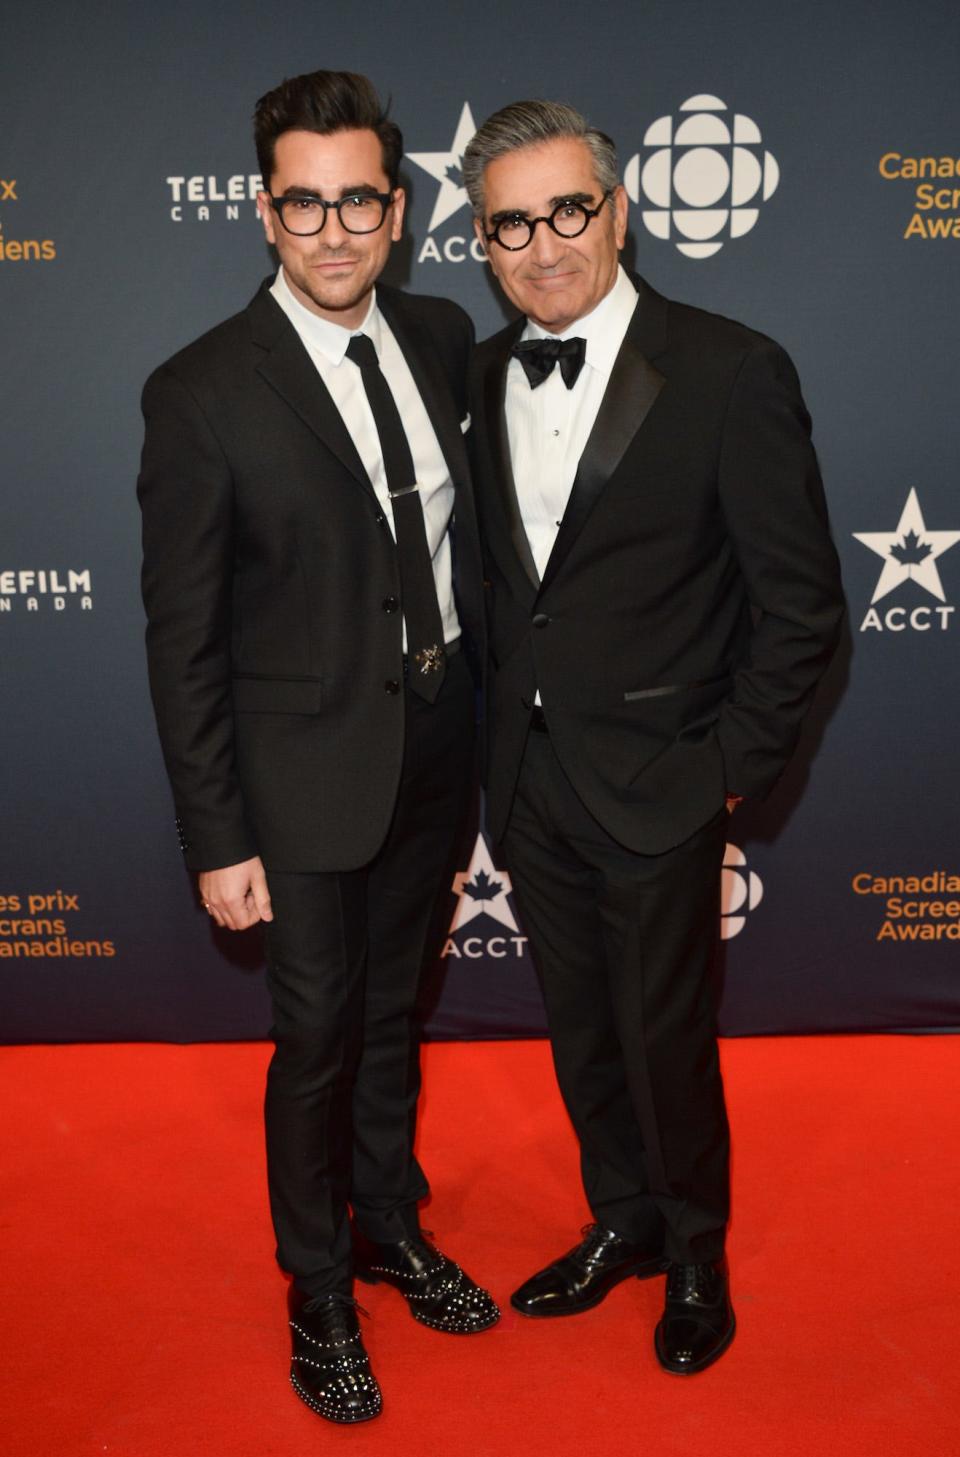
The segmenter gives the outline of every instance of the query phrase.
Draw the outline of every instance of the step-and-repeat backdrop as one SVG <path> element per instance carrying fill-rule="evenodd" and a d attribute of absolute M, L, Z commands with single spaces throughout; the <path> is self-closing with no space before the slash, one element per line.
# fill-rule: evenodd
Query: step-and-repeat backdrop
<path fill-rule="evenodd" d="M 143 659 L 135 483 L 141 434 L 139 387 L 154 364 L 247 302 L 272 266 L 253 207 L 259 181 L 248 121 L 256 98 L 285 76 L 323 66 L 365 71 L 391 100 L 405 136 L 409 231 L 390 266 L 393 282 L 460 300 L 485 336 L 505 317 L 472 238 L 460 160 L 476 123 L 509 100 L 541 95 L 571 101 L 617 140 L 632 224 L 627 258 L 662 292 L 745 321 L 781 341 L 796 360 L 811 410 L 849 599 L 848 629 L 792 769 L 767 805 L 746 807 L 732 819 L 724 876 L 725 1032 L 950 1028 L 960 1023 L 960 871 L 957 750 L 960 571 L 960 414 L 957 397 L 960 296 L 960 138 L 956 82 L 960 12 L 945 0 L 807 0 L 782 8 L 760 0 L 490 2 L 467 11 L 424 0 L 332 8 L 295 0 L 279 8 L 203 0 L 7 7 L 0 50 L 0 371 L 2 478 L 0 542 L 0 1034 L 8 1040 L 233 1038 L 264 1035 L 269 1023 L 257 933 L 232 938 L 211 928 L 183 868 L 149 706 Z M 506 872 L 477 822 L 462 841 L 443 913 L 442 957 L 429 970 L 424 1002 L 434 1036 L 504 1035 L 542 1030 L 542 1009 Z"/>

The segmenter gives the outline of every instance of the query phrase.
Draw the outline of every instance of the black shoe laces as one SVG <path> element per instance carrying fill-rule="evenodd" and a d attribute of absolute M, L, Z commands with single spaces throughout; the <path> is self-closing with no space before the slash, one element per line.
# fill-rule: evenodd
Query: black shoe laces
<path fill-rule="evenodd" d="M 606 1229 L 596 1223 L 588 1223 L 581 1228 L 581 1234 L 584 1238 L 580 1248 L 581 1257 L 587 1263 L 593 1262 L 602 1254 L 613 1239 L 620 1238 L 614 1232 Z"/>
<path fill-rule="evenodd" d="M 710 1291 L 716 1282 L 716 1275 L 713 1265 L 706 1263 L 699 1264 L 675 1264 L 671 1266 L 668 1277 L 667 1290 L 668 1295 L 676 1297 L 690 1297 Z"/>
<path fill-rule="evenodd" d="M 304 1303 L 301 1309 L 304 1314 L 314 1313 L 326 1306 L 335 1306 L 354 1309 L 365 1317 L 369 1318 L 369 1312 L 353 1297 L 340 1292 L 328 1292 L 310 1299 Z"/>

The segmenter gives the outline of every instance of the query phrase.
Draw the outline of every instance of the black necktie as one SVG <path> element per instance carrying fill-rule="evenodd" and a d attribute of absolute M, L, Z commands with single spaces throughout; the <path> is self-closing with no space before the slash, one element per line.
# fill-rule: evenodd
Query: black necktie
<path fill-rule="evenodd" d="M 445 674 L 444 636 L 425 524 L 411 451 L 394 397 L 379 365 L 375 347 L 366 335 L 353 335 L 345 353 L 358 366 L 377 429 L 394 520 L 401 591 L 401 605 L 406 628 L 410 687 L 426 700 L 435 701 Z"/>
<path fill-rule="evenodd" d="M 558 360 L 562 377 L 567 389 L 571 389 L 579 375 L 585 361 L 586 340 L 579 337 L 565 340 L 552 339 L 532 340 L 516 344 L 510 353 L 521 363 L 531 388 L 535 389 L 549 376 Z"/>

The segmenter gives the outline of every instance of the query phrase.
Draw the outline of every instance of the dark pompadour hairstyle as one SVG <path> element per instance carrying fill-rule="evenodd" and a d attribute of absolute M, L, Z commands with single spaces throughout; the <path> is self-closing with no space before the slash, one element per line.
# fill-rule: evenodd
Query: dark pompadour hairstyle
<path fill-rule="evenodd" d="M 381 143 L 384 170 L 392 188 L 397 186 L 400 162 L 403 154 L 402 134 L 396 124 L 387 118 L 388 107 L 382 105 L 374 87 L 366 77 L 352 72 L 320 70 L 286 80 L 257 101 L 254 116 L 254 137 L 263 186 L 268 189 L 273 171 L 276 140 L 287 131 L 302 130 L 327 135 L 344 130 L 372 130 Z"/>

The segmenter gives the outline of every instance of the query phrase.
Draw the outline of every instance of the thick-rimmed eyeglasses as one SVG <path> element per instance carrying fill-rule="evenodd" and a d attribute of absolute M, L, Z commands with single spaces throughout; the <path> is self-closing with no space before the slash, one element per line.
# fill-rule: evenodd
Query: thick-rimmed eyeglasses
<path fill-rule="evenodd" d="M 496 242 L 502 247 L 510 251 L 520 250 L 528 246 L 532 240 L 537 224 L 544 222 L 561 238 L 574 238 L 583 233 L 591 222 L 599 213 L 612 194 L 612 188 L 604 193 L 597 207 L 592 209 L 577 201 L 561 201 L 549 215 L 531 218 L 519 213 L 501 216 L 491 231 L 484 234 L 487 242 Z"/>
<path fill-rule="evenodd" d="M 346 196 L 332 202 L 311 194 L 276 196 L 270 196 L 270 203 L 288 234 L 299 236 L 309 236 L 322 232 L 330 209 L 337 211 L 340 224 L 345 231 L 355 234 L 373 233 L 381 227 L 388 207 L 393 202 L 393 192 L 385 193 L 357 193 Z"/>

